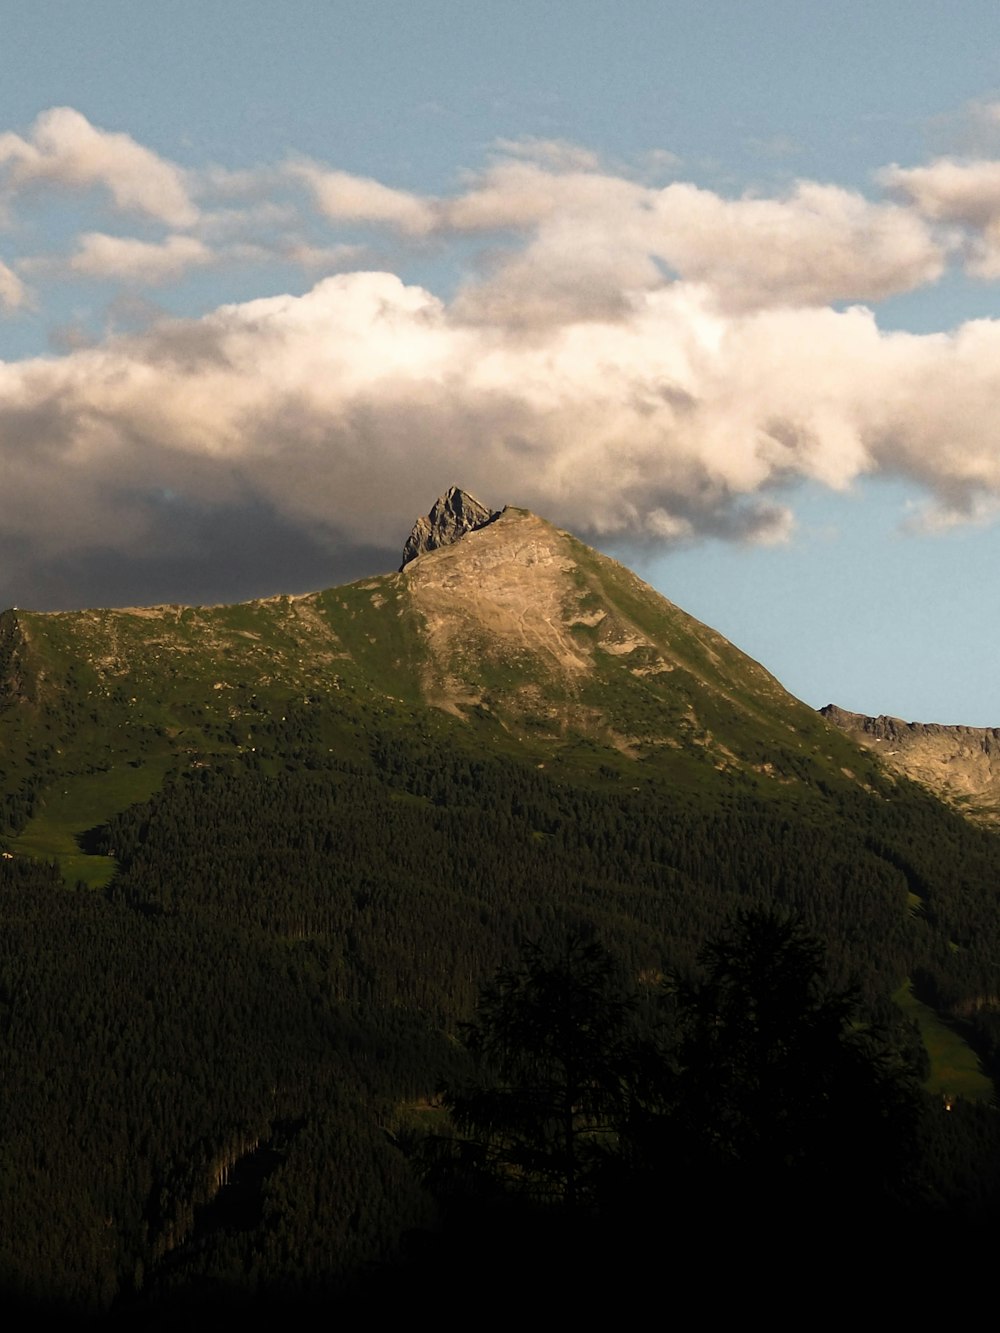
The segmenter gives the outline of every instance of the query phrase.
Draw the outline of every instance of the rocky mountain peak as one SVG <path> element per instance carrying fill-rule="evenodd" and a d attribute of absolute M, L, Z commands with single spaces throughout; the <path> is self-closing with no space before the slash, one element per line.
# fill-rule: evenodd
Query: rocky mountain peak
<path fill-rule="evenodd" d="M 459 487 L 453 486 L 436 500 L 428 515 L 417 519 L 405 544 L 400 571 L 411 561 L 425 553 L 454 543 L 467 533 L 485 527 L 499 516 L 499 511 L 492 511 Z"/>

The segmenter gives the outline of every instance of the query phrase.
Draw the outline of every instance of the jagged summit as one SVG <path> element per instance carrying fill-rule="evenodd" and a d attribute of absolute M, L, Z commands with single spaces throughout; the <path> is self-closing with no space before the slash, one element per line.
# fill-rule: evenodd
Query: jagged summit
<path fill-rule="evenodd" d="M 400 572 L 412 560 L 425 553 L 453 543 L 469 532 L 485 527 L 499 516 L 499 511 L 492 511 L 459 487 L 453 486 L 436 500 L 428 515 L 418 518 L 405 544 Z"/>

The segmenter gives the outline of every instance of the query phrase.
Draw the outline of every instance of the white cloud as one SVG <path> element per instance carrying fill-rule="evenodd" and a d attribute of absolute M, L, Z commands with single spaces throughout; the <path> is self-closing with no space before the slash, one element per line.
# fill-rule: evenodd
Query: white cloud
<path fill-rule="evenodd" d="M 528 230 L 556 215 L 578 215 L 583 211 L 600 217 L 628 206 L 637 206 L 644 196 L 643 188 L 625 179 L 588 171 L 551 171 L 535 161 L 499 161 L 474 179 L 466 191 L 440 204 L 438 225 L 441 229 L 468 232 L 509 229 Z"/>
<path fill-rule="evenodd" d="M 731 200 L 683 182 L 655 190 L 620 178 L 588 173 L 553 175 L 531 164 L 515 163 L 494 168 L 473 190 L 451 203 L 445 215 L 449 224 L 460 230 L 504 226 L 530 231 L 529 243 L 502 260 L 489 280 L 469 282 L 455 313 L 466 319 L 525 324 L 607 316 L 626 307 L 628 295 L 664 285 L 664 266 L 682 278 L 707 284 L 723 304 L 736 308 L 772 305 L 821 305 L 834 300 L 874 300 L 936 280 L 943 270 L 945 251 L 922 220 L 904 207 L 873 204 L 854 192 L 802 181 L 785 198 Z"/>
<path fill-rule="evenodd" d="M 887 187 L 906 199 L 926 217 L 952 226 L 955 233 L 952 244 L 962 252 L 967 271 L 973 276 L 987 281 L 1000 278 L 1000 160 L 940 158 L 925 166 L 906 169 L 894 166 L 883 171 L 880 178 Z"/>
<path fill-rule="evenodd" d="M 409 235 L 498 233 L 525 237 L 508 253 L 495 253 L 488 278 L 468 280 L 456 315 L 478 322 L 497 320 L 525 325 L 573 317 L 603 317 L 622 306 L 629 293 L 664 285 L 669 269 L 683 278 L 709 284 L 726 304 L 749 307 L 772 304 L 821 304 L 835 300 L 874 300 L 936 280 L 944 268 L 946 248 L 911 208 L 872 202 L 855 192 L 804 180 L 781 198 L 728 198 L 680 181 L 660 189 L 596 169 L 595 157 L 557 141 L 499 142 L 509 155 L 469 179 L 465 188 L 449 198 L 425 198 L 308 163 L 291 164 L 289 170 L 307 182 L 325 215 L 333 220 L 377 222 Z"/>
<path fill-rule="evenodd" d="M 985 226 L 1000 214 L 1000 161 L 987 159 L 961 160 L 945 157 L 923 166 L 907 169 L 894 164 L 879 173 L 879 178 L 885 186 L 906 198 L 924 215 L 935 220 L 965 223 L 972 226 Z"/>
<path fill-rule="evenodd" d="M 199 267 L 213 262 L 215 256 L 200 240 L 188 236 L 170 235 L 162 242 L 151 242 L 93 232 L 81 235 L 79 249 L 68 261 L 68 268 L 78 275 L 99 279 L 117 279 L 128 285 L 156 285 L 176 280 L 192 267 Z"/>
<path fill-rule="evenodd" d="M 333 220 L 377 222 L 409 235 L 508 234 L 512 248 L 487 257 L 487 276 L 467 280 L 455 316 L 474 322 L 501 322 L 527 326 L 573 318 L 603 318 L 624 308 L 631 293 L 655 289 L 674 275 L 709 284 L 723 303 L 737 307 L 878 299 L 936 280 L 944 269 L 947 247 L 912 208 L 870 201 L 855 192 L 803 180 L 782 197 L 730 199 L 681 181 L 661 189 L 597 169 L 594 157 L 555 141 L 500 142 L 510 155 L 488 166 L 454 196 L 432 199 L 390 189 L 376 182 L 298 162 L 289 168 L 309 184 L 321 209 Z"/>
<path fill-rule="evenodd" d="M 62 188 L 83 188 L 101 184 L 108 190 L 117 209 L 137 211 L 172 226 L 188 227 L 198 216 L 190 198 L 182 171 L 123 133 L 111 133 L 93 126 L 81 113 L 69 107 L 55 107 L 39 115 L 26 138 L 9 131 L 0 135 L 0 167 L 5 166 L 8 189 L 39 182 Z"/>
<path fill-rule="evenodd" d="M 732 199 L 681 181 L 660 188 L 599 168 L 595 153 L 551 139 L 499 140 L 502 157 L 470 175 L 451 196 L 426 197 L 302 158 L 236 172 L 215 165 L 187 175 L 126 135 L 99 130 L 71 108 L 54 108 L 38 118 L 27 137 L 0 134 L 0 173 L 12 190 L 36 182 L 73 186 L 104 184 L 120 208 L 138 209 L 158 221 L 193 232 L 203 248 L 174 234 L 161 239 L 115 238 L 94 230 L 83 236 L 69 267 L 77 273 L 111 273 L 117 254 L 126 281 L 164 281 L 193 265 L 209 262 L 205 246 L 247 263 L 297 252 L 307 262 L 343 264 L 349 258 L 335 232 L 336 224 L 385 229 L 407 240 L 435 237 L 442 246 L 455 238 L 482 235 L 496 248 L 478 257 L 479 273 L 467 276 L 453 316 L 472 323 L 528 326 L 621 316 L 634 297 L 679 278 L 706 284 L 730 308 L 877 299 L 937 279 L 945 262 L 948 239 L 936 237 L 924 217 L 949 217 L 942 164 L 931 164 L 935 182 L 893 167 L 885 179 L 914 206 L 878 203 L 837 187 L 802 181 L 781 197 Z M 982 277 L 1000 266 L 992 236 L 980 236 L 968 260 Z M 221 194 L 240 203 L 198 214 L 190 197 L 194 186 L 204 195 Z M 322 222 L 305 225 L 301 187 Z M 985 180 L 964 190 L 969 197 L 986 188 Z"/>
<path fill-rule="evenodd" d="M 5 479 L 4 533 L 46 559 L 94 543 L 130 554 L 142 549 L 159 512 L 151 498 L 166 493 L 202 505 L 238 505 L 255 496 L 288 523 L 316 533 L 332 524 L 355 542 L 406 530 L 420 499 L 456 479 L 491 500 L 523 503 L 582 532 L 660 543 L 711 533 L 776 541 L 787 531 L 789 512 L 772 498 L 778 489 L 805 477 L 839 489 L 870 472 L 917 481 L 933 501 L 938 521 L 977 514 L 1000 497 L 1000 450 L 994 438 L 1000 399 L 1000 324 L 983 320 L 947 335 L 882 334 L 869 311 L 790 308 L 724 313 L 702 285 L 677 283 L 637 299 L 626 316 L 500 336 L 491 328 L 455 325 L 440 300 L 383 272 L 328 277 L 303 297 L 283 296 L 223 307 L 201 320 L 165 322 L 144 333 L 50 359 L 0 365 L 0 449 Z"/>
<path fill-rule="evenodd" d="M 917 217 L 901 207 L 873 204 L 854 192 L 806 181 L 798 183 L 786 198 L 729 200 L 689 184 L 676 183 L 661 190 L 654 203 L 655 225 L 649 229 L 654 250 L 684 278 L 709 283 L 721 296 L 740 305 L 793 304 L 819 305 L 838 300 L 875 300 L 934 281 L 944 269 L 944 251 Z"/>
<path fill-rule="evenodd" d="M 406 233 L 422 234 L 431 230 L 434 224 L 434 212 L 430 203 L 416 195 L 388 187 L 372 179 L 321 167 L 307 160 L 288 162 L 286 169 L 290 177 L 300 179 L 308 186 L 319 209 L 329 218 L 336 221 L 373 223 L 393 226 Z"/>
<path fill-rule="evenodd" d="M 932 163 L 923 177 L 894 167 L 885 178 L 902 202 L 877 202 L 838 187 L 802 180 L 778 196 L 730 198 L 682 181 L 659 188 L 597 167 L 593 158 L 558 142 L 515 143 L 450 197 L 424 197 L 303 160 L 270 174 L 276 197 L 264 197 L 265 169 L 219 180 L 241 204 L 202 213 L 187 236 L 170 230 L 154 239 L 85 232 L 66 261 L 35 260 L 40 270 L 118 280 L 126 288 L 167 281 L 207 264 L 292 262 L 322 272 L 362 262 L 371 235 L 338 239 L 339 223 L 379 226 L 381 244 L 433 240 L 436 254 L 480 248 L 448 302 L 385 271 L 328 276 L 308 292 L 229 304 L 196 319 L 166 321 L 144 306 L 137 332 L 42 359 L 0 364 L 0 459 L 6 498 L 0 542 L 44 563 L 98 546 L 124 554 L 179 551 L 184 531 L 165 519 L 162 496 L 192 508 L 263 506 L 279 528 L 316 536 L 333 528 L 358 545 L 407 530 L 421 497 L 457 480 L 488 500 L 524 503 L 581 532 L 662 544 L 715 535 L 773 542 L 786 536 L 792 518 L 779 498 L 801 479 L 840 489 L 874 472 L 911 479 L 929 498 L 923 526 L 982 520 L 999 503 L 1000 323 L 982 320 L 945 335 L 882 334 L 870 309 L 831 303 L 873 302 L 938 278 L 958 228 L 965 228 L 966 261 L 983 276 L 1000 276 L 1000 188 L 982 163 L 975 180 Z M 116 176 L 97 151 L 73 157 L 63 136 L 36 129 L 31 141 L 0 136 L 9 181 L 104 182 L 119 201 L 165 223 L 169 210 L 149 171 Z M 0 265 L 0 302 L 12 308 L 27 299 L 19 274 Z M 121 168 L 134 141 L 96 131 L 78 118 Z M 316 207 L 303 218 L 304 187 Z"/>

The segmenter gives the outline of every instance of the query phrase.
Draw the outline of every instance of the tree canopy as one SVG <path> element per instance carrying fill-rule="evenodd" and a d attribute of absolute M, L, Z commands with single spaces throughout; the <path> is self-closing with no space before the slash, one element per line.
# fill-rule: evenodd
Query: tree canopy
<path fill-rule="evenodd" d="M 561 951 L 530 946 L 519 966 L 501 969 L 482 996 L 475 1020 L 464 1029 L 465 1044 L 477 1061 L 476 1079 L 450 1088 L 444 1097 L 460 1136 L 458 1158 L 495 1183 L 571 1209 L 597 1199 L 601 1183 L 629 1181 L 624 1190 L 662 1196 L 667 1183 L 685 1199 L 772 1200 L 820 1205 L 838 1195 L 890 1199 L 904 1190 L 921 1100 L 915 1076 L 879 1033 L 861 1020 L 856 991 L 828 984 L 823 949 L 796 920 L 773 910 L 743 910 L 701 953 L 702 974 L 694 980 L 667 982 L 662 998 L 672 1021 L 647 1027 L 639 1039 L 639 998 L 618 984 L 613 959 L 597 945 L 572 937 Z"/>
<path fill-rule="evenodd" d="M 825 1191 L 898 1189 L 904 1180 L 919 1109 L 919 1090 L 913 1073 L 877 1030 L 862 1020 L 858 994 L 853 988 L 834 988 L 826 978 L 824 949 L 795 919 L 772 910 L 751 909 L 739 913 L 734 923 L 701 951 L 702 978 L 673 987 L 682 1030 L 672 1111 L 688 1153 L 700 1171 L 722 1172 L 756 1190 L 764 1177 L 774 1186 L 821 1188 Z"/>
<path fill-rule="evenodd" d="M 573 934 L 559 950 L 528 946 L 520 966 L 501 969 L 482 995 L 474 1021 L 464 1026 L 465 1043 L 477 1061 L 480 1080 L 448 1090 L 444 1096 L 456 1126 L 476 1148 L 479 1163 L 494 1175 L 539 1198 L 555 1199 L 573 1209 L 588 1189 L 594 1172 L 615 1142 L 626 1111 L 635 1046 L 635 1000 L 619 987 L 612 957 L 598 945 Z"/>

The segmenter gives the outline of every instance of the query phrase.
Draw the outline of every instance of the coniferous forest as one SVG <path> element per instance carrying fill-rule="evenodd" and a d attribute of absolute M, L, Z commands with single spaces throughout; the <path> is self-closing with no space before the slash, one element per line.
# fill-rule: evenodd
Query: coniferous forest
<path fill-rule="evenodd" d="M 667 1245 L 681 1251 L 725 1217 L 756 1247 L 853 1213 L 859 1226 L 988 1229 L 1000 1200 L 993 1108 L 924 1094 L 927 1056 L 916 1026 L 891 999 L 906 981 L 955 1024 L 995 1075 L 1000 1043 L 994 1012 L 1000 843 L 908 784 L 887 784 L 876 800 L 856 787 L 801 781 L 788 793 L 732 775 L 696 788 L 638 764 L 545 765 L 483 748 L 472 733 L 331 700 L 306 703 L 259 728 L 256 749 L 194 765 L 83 838 L 89 853 L 113 856 L 118 868 L 106 887 L 68 886 L 55 866 L 18 857 L 0 862 L 0 1046 L 4 1091 L 0 1124 L 0 1280 L 10 1302 L 131 1322 L 255 1299 L 265 1308 L 410 1298 L 434 1283 L 586 1271 Z M 558 1044 L 565 1029 L 601 1037 L 567 1053 Z"/>

